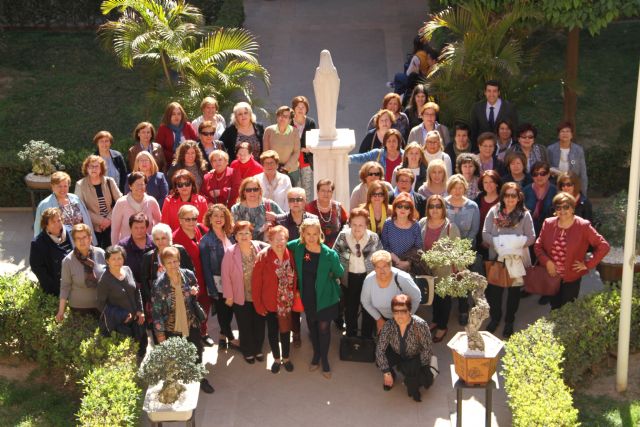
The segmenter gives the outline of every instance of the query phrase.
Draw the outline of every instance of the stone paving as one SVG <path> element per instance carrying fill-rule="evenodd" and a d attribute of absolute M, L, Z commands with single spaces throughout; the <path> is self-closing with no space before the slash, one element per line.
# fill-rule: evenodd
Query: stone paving
<path fill-rule="evenodd" d="M 293 96 L 304 93 L 312 102 L 310 116 L 315 117 L 312 81 L 321 49 L 329 49 L 341 80 L 337 126 L 355 129 L 357 147 L 364 135 L 369 118 L 379 107 L 382 96 L 389 90 L 384 84 L 401 68 L 415 32 L 427 15 L 427 1 L 399 0 L 391 3 L 378 0 L 320 1 L 302 0 L 292 1 L 245 0 L 246 27 L 256 35 L 261 46 L 260 60 L 271 73 L 272 85 L 270 93 L 260 92 L 265 108 L 272 113 L 280 105 L 288 104 Z M 408 396 L 400 383 L 389 392 L 383 392 L 381 374 L 374 365 L 338 361 L 338 333 L 334 328 L 330 355 L 333 377 L 329 381 L 316 372 L 308 372 L 312 344 L 304 337 L 301 349 L 292 349 L 293 373 L 270 374 L 270 356 L 263 364 L 247 365 L 237 351 L 207 348 L 204 356 L 211 372 L 208 377 L 216 389 L 213 395 L 201 394 L 197 416 L 198 426 L 263 426 L 302 425 L 309 426 L 444 426 L 455 425 L 455 393 L 452 388 L 449 367 L 452 358 L 445 342 L 433 346 L 442 372 L 428 391 L 423 391 L 423 403 L 414 403 Z M 32 215 L 29 209 L 1 209 L 0 214 L 0 272 L 28 271 L 29 242 L 32 236 Z M 481 426 L 484 422 L 484 389 L 464 391 L 463 426 Z M 511 426 L 511 416 L 501 378 L 499 390 L 494 393 L 492 426 Z M 516 320 L 516 331 L 548 312 L 548 307 L 538 306 L 535 296 L 522 301 Z M 592 273 L 583 280 L 583 293 L 602 286 L 596 274 Z M 456 303 L 449 324 L 449 338 L 458 331 Z M 419 315 L 431 319 L 431 308 L 420 308 Z M 211 335 L 217 338 L 217 322 L 210 320 Z M 357 171 L 351 167 L 351 188 L 356 184 Z"/>

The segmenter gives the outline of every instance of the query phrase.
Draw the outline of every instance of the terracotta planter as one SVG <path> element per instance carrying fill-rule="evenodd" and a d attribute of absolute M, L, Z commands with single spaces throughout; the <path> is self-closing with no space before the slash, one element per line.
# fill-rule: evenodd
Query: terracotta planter
<path fill-rule="evenodd" d="M 24 180 L 27 187 L 31 189 L 38 190 L 44 190 L 51 189 L 51 175 L 37 175 L 33 173 L 30 173 L 25 176 Z"/>
<path fill-rule="evenodd" d="M 623 265 L 620 263 L 613 264 L 613 263 L 600 262 L 597 267 L 600 277 L 603 282 L 613 282 L 622 280 Z M 634 267 L 634 272 L 636 273 L 640 272 L 640 264 L 636 263 Z"/>
<path fill-rule="evenodd" d="M 496 370 L 499 358 L 499 354 L 504 345 L 502 341 L 490 333 L 485 331 L 480 331 L 485 344 L 485 351 L 481 352 L 468 350 L 467 340 L 467 336 L 466 332 L 459 332 L 451 339 L 447 345 L 452 351 L 456 374 L 466 383 L 470 385 L 482 385 L 488 383 Z"/>

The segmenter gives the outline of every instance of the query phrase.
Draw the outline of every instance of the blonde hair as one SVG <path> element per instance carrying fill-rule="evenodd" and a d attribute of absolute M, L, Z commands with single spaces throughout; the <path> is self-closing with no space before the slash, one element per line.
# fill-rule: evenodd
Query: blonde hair
<path fill-rule="evenodd" d="M 325 238 L 324 234 L 321 227 L 320 222 L 318 218 L 305 218 L 299 227 L 300 241 L 303 244 L 307 244 L 303 236 L 305 230 L 310 227 L 317 227 L 319 234 L 319 243 L 323 243 Z"/>
<path fill-rule="evenodd" d="M 447 192 L 450 193 L 452 188 L 459 184 L 463 185 L 465 192 L 467 191 L 468 187 L 468 183 L 467 181 L 462 174 L 453 174 L 447 181 Z"/>
<path fill-rule="evenodd" d="M 152 155 L 152 154 L 147 151 L 140 151 L 136 156 L 134 163 L 133 172 L 137 171 L 141 171 L 139 164 L 140 159 L 144 157 L 145 158 L 146 158 L 150 161 L 151 165 L 152 174 L 154 174 L 158 173 L 159 169 L 157 163 Z"/>
<path fill-rule="evenodd" d="M 392 261 L 392 259 L 391 255 L 388 251 L 384 250 L 379 250 L 374 252 L 371 256 L 371 261 L 373 265 L 375 265 L 380 262 L 384 262 L 390 265 L 391 265 Z"/>
<path fill-rule="evenodd" d="M 230 123 L 234 126 L 236 122 L 235 117 L 237 112 L 242 109 L 246 109 L 250 113 L 251 121 L 254 125 L 256 123 L 257 119 L 255 115 L 252 110 L 252 108 L 250 104 L 246 102 L 240 102 L 234 105 L 232 117 L 231 118 Z"/>
<path fill-rule="evenodd" d="M 439 168 L 444 171 L 444 182 L 446 183 L 448 179 L 448 172 L 446 166 L 446 165 L 442 159 L 435 159 L 428 163 L 427 170 L 427 172 L 426 185 L 429 186 L 431 181 L 430 176 L 431 173 L 434 169 Z"/>

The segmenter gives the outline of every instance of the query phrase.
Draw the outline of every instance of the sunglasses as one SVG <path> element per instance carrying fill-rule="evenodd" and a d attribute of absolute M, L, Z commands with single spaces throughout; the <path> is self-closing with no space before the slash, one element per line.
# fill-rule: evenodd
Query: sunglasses
<path fill-rule="evenodd" d="M 382 192 L 375 192 L 377 193 L 373 193 L 372 192 L 371 197 L 384 197 L 385 194 Z"/>
<path fill-rule="evenodd" d="M 405 210 L 411 210 L 412 208 L 413 207 L 409 204 L 399 204 L 395 206 L 397 207 L 395 208 Z"/>
<path fill-rule="evenodd" d="M 407 314 L 408 312 L 408 310 L 406 309 L 403 309 L 399 310 L 392 310 L 392 313 L 395 314 Z"/>
<path fill-rule="evenodd" d="M 428 207 L 428 209 L 442 209 L 443 207 L 443 205 L 441 204 L 430 204 L 426 207 Z"/>
<path fill-rule="evenodd" d="M 567 187 L 574 187 L 574 184 L 571 182 L 564 182 L 560 184 L 561 189 L 562 188 Z"/>
<path fill-rule="evenodd" d="M 357 242 L 355 246 L 356 250 L 356 256 L 358 257 L 362 257 L 361 245 L 358 243 Z"/>
<path fill-rule="evenodd" d="M 383 175 L 379 172 L 370 172 L 369 171 L 368 176 L 373 176 L 380 177 Z"/>
<path fill-rule="evenodd" d="M 561 205 L 557 205 L 554 207 L 556 211 L 565 210 L 570 210 L 571 208 L 572 207 L 568 204 L 563 204 Z"/>
<path fill-rule="evenodd" d="M 197 217 L 185 217 L 181 218 L 181 219 L 187 222 L 195 222 L 197 221 Z"/>
<path fill-rule="evenodd" d="M 260 187 L 250 187 L 252 188 L 246 187 L 244 191 L 246 192 L 244 193 L 250 193 L 254 192 L 256 193 L 261 191 Z"/>
<path fill-rule="evenodd" d="M 201 135 L 208 136 L 213 136 L 215 135 L 215 131 L 213 132 L 205 132 L 204 131 L 200 132 Z"/>
<path fill-rule="evenodd" d="M 190 187 L 192 186 L 191 182 L 178 182 L 177 184 L 176 182 L 176 187 L 179 188 Z"/>
<path fill-rule="evenodd" d="M 517 193 L 505 193 L 504 196 L 504 198 L 508 198 L 517 199 L 519 197 Z"/>
<path fill-rule="evenodd" d="M 539 176 L 543 177 L 548 175 L 550 173 L 547 171 L 543 171 L 539 172 L 534 172 L 530 175 L 533 177 L 537 177 Z"/>
<path fill-rule="evenodd" d="M 300 197 L 295 197 L 297 198 L 288 198 L 288 201 L 289 203 L 304 202 L 304 198 Z"/>

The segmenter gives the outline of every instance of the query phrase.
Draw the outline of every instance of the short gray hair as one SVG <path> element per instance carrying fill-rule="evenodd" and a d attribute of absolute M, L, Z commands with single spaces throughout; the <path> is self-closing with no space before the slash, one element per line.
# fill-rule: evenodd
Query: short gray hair
<path fill-rule="evenodd" d="M 173 244 L 172 239 L 172 231 L 169 225 L 168 225 L 164 223 L 159 223 L 155 225 L 154 225 L 151 232 L 152 238 L 154 238 L 159 234 L 163 234 L 168 237 L 169 242 L 169 246 Z"/>

